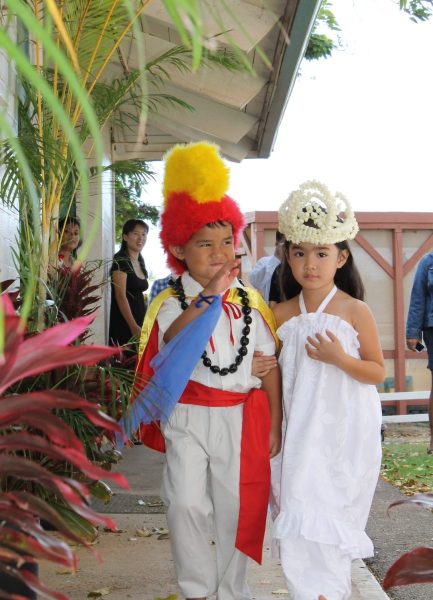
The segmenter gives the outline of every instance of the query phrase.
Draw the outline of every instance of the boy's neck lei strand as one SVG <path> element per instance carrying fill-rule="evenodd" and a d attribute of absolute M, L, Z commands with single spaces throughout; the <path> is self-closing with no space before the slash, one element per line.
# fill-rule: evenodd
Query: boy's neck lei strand
<path fill-rule="evenodd" d="M 206 349 L 202 352 L 201 358 L 204 366 L 210 369 L 212 373 L 218 374 L 222 376 L 226 376 L 230 373 L 235 373 L 245 357 L 248 353 L 248 348 L 249 340 L 248 335 L 250 332 L 250 324 L 252 323 L 251 310 L 249 303 L 248 295 L 247 291 L 241 288 L 237 288 L 237 292 L 240 298 L 245 326 L 242 330 L 242 336 L 240 339 L 240 346 L 234 362 L 227 367 L 221 368 L 217 365 L 213 365 L 211 360 L 207 355 Z M 182 310 L 186 310 L 189 306 L 187 302 L 181 278 L 179 277 L 172 286 L 178 297 Z"/>

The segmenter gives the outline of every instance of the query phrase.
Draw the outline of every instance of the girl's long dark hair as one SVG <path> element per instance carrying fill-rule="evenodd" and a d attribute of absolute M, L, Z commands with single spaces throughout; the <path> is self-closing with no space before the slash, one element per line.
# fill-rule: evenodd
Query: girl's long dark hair
<path fill-rule="evenodd" d="M 346 262 L 341 268 L 337 269 L 334 279 L 335 285 L 341 290 L 353 297 L 360 300 L 364 300 L 365 294 L 365 289 L 359 272 L 354 262 L 353 256 L 350 250 L 349 244 L 346 240 L 335 244 L 339 250 L 347 250 L 349 254 Z M 282 300 L 288 300 L 295 297 L 300 294 L 302 287 L 295 279 L 286 258 L 289 251 L 290 242 L 285 241 L 285 256 L 281 264 L 279 280 L 280 291 Z"/>
<path fill-rule="evenodd" d="M 147 234 L 149 230 L 148 224 L 144 221 L 140 219 L 128 219 L 124 224 L 122 230 L 122 239 L 120 248 L 116 255 L 117 256 L 129 258 L 129 255 L 126 242 L 123 238 L 123 235 L 127 235 L 134 230 L 136 226 L 143 227 Z M 145 262 L 143 257 L 140 252 L 138 255 L 138 260 L 147 278 L 147 271 L 145 266 Z"/>

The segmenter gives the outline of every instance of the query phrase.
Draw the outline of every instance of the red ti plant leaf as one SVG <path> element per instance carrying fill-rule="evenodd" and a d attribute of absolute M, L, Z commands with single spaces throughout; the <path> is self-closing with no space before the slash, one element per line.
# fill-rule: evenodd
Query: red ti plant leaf
<path fill-rule="evenodd" d="M 93 322 L 93 317 L 82 317 L 55 326 L 37 335 L 23 339 L 23 331 L 19 329 L 19 320 L 15 313 L 11 301 L 5 296 L 1 296 L 5 312 L 5 343 L 3 364 L 0 363 L 0 394 L 14 383 L 22 379 L 48 371 L 56 368 L 74 364 L 92 365 L 122 350 L 104 346 L 68 346 Z"/>
<path fill-rule="evenodd" d="M 41 595 L 41 598 L 44 598 L 48 600 L 69 600 L 67 596 L 49 589 L 32 573 L 28 571 L 19 571 L 9 566 L 5 566 L 0 563 L 0 571 L 15 577 L 20 580 L 25 582 L 28 588 L 34 592 Z M 25 597 L 18 595 L 10 595 L 11 600 L 26 600 Z"/>
<path fill-rule="evenodd" d="M 36 406 L 39 409 L 80 409 L 93 424 L 108 430 L 121 432 L 122 428 L 112 419 L 104 413 L 101 412 L 99 404 L 91 403 L 87 400 L 69 391 L 60 388 L 58 389 L 39 391 L 6 397 L 1 399 L 0 422 L 0 428 L 20 422 L 20 416 L 30 411 L 34 411 Z"/>
<path fill-rule="evenodd" d="M 418 547 L 409 552 L 402 555 L 393 563 L 386 573 L 383 583 L 383 588 L 386 590 L 391 587 L 423 583 L 433 583 L 433 548 L 423 547 Z"/>
<path fill-rule="evenodd" d="M 90 462 L 83 453 L 83 448 L 79 449 L 68 447 L 63 447 L 53 444 L 48 440 L 38 435 L 34 435 L 21 431 L 22 432 L 13 433 L 6 435 L 0 436 L 0 453 L 4 450 L 10 450 L 14 451 L 27 449 L 31 451 L 43 453 L 50 458 L 69 462 L 75 466 L 85 475 L 93 480 L 108 478 L 115 481 L 119 484 L 127 487 L 128 483 L 125 477 L 119 473 L 110 473 Z"/>
<path fill-rule="evenodd" d="M 4 353 L 0 358 L 0 445 L 0 478 L 12 485 L 14 491 L 0 493 L 0 570 L 25 582 L 28 587 L 42 597 L 54 600 L 67 600 L 63 594 L 48 590 L 38 578 L 28 571 L 17 570 L 24 563 L 36 562 L 42 558 L 74 568 L 76 560 L 68 545 L 42 528 L 39 523 L 40 518 L 45 519 L 71 541 L 81 542 L 80 535 L 69 528 L 62 516 L 62 507 L 91 525 L 100 524 L 111 529 L 116 527 L 111 519 L 92 510 L 87 503 L 89 492 L 88 486 L 74 479 L 61 476 L 46 468 L 37 460 L 26 458 L 21 453 L 32 452 L 41 460 L 48 460 L 48 464 L 70 464 L 90 480 L 111 479 L 127 488 L 127 481 L 123 476 L 102 469 L 89 461 L 81 444 L 71 428 L 52 411 L 78 409 L 95 425 L 109 432 L 120 431 L 119 425 L 100 410 L 100 406 L 66 390 L 54 389 L 21 394 L 3 395 L 12 384 L 39 374 L 69 365 L 92 365 L 119 351 L 113 348 L 70 344 L 88 327 L 93 318 L 84 317 L 58 325 L 41 333 L 24 339 L 24 331 L 8 297 L 0 296 L 5 318 L 5 336 Z M 28 491 L 14 489 L 36 483 L 35 488 L 48 498 L 55 498 L 58 504 L 57 511 L 42 498 Z M 23 600 L 18 594 L 7 593 L 0 590 L 0 598 Z"/>
<path fill-rule="evenodd" d="M 419 494 L 409 497 L 405 497 L 390 504 L 387 512 L 389 515 L 389 509 L 402 504 L 414 504 L 428 508 L 433 510 L 433 494 L 429 493 L 430 494 Z"/>

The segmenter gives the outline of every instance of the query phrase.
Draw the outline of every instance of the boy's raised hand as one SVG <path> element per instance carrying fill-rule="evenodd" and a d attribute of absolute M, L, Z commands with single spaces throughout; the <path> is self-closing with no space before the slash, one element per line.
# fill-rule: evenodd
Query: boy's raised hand
<path fill-rule="evenodd" d="M 224 292 L 229 287 L 233 280 L 239 273 L 240 259 L 234 259 L 226 262 L 208 283 L 203 291 L 203 295 L 218 295 Z"/>

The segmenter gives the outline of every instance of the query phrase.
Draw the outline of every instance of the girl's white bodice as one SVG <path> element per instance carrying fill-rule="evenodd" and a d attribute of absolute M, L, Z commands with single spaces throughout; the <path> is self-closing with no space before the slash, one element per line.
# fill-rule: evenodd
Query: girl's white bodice
<path fill-rule="evenodd" d="M 286 536 L 301 535 L 308 539 L 339 546 L 353 558 L 369 556 L 373 552 L 372 544 L 364 531 L 379 472 L 381 456 L 380 430 L 381 422 L 381 408 L 376 386 L 360 383 L 335 366 L 309 358 L 304 347 L 308 336 L 314 337 L 317 332 L 325 335 L 328 329 L 337 336 L 346 353 L 359 359 L 358 335 L 352 325 L 339 317 L 323 312 L 336 291 L 335 286 L 315 313 L 307 313 L 302 293 L 299 298 L 301 314 L 287 321 L 279 327 L 277 333 L 283 344 L 279 359 L 283 380 L 284 421 L 282 453 L 272 463 L 272 512 L 275 519 L 274 536 L 277 540 Z"/>

